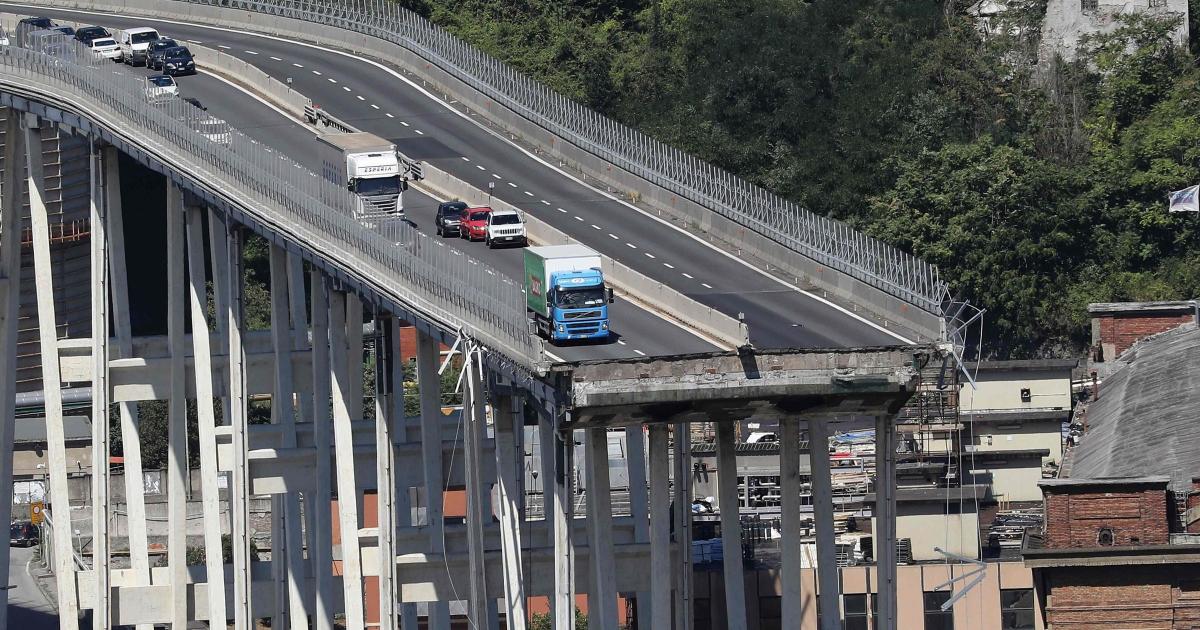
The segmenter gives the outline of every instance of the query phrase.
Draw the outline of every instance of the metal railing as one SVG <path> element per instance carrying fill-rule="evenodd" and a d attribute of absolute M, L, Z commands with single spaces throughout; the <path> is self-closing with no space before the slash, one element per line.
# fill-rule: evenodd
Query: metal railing
<path fill-rule="evenodd" d="M 340 266 L 375 288 L 450 330 L 463 330 L 525 369 L 538 369 L 542 349 L 529 332 L 522 288 L 511 280 L 404 223 L 368 225 L 355 220 L 356 196 L 229 126 L 219 135 L 200 131 L 213 129 L 213 116 L 178 98 L 148 103 L 145 80 L 113 71 L 112 62 L 97 58 L 72 40 L 64 40 L 42 52 L 12 46 L 0 47 L 0 90 L 32 95 L 35 100 L 67 103 L 69 108 L 160 159 L 182 176 L 233 204 L 265 224 Z"/>
<path fill-rule="evenodd" d="M 819 216 L 756 185 L 617 122 L 571 100 L 452 35 L 430 21 L 388 0 L 352 0 L 344 3 L 331 0 L 179 0 L 184 2 L 257 12 L 329 26 L 385 40 L 413 52 L 468 85 L 579 148 L 678 195 L 706 207 L 724 217 L 832 269 L 837 270 L 926 311 L 940 315 L 949 292 L 936 267 L 912 255 L 856 231 L 840 221 Z"/>

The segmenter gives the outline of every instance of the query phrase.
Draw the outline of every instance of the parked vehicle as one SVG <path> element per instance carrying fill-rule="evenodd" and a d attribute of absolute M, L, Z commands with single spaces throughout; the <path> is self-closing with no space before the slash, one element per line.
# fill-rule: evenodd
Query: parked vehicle
<path fill-rule="evenodd" d="M 407 189 L 407 182 L 401 177 L 401 164 L 394 144 L 373 134 L 360 132 L 356 133 L 333 133 L 317 135 L 318 145 L 323 152 L 322 165 L 323 176 L 331 182 L 345 187 L 358 196 L 358 217 L 403 216 L 402 192 Z"/>
<path fill-rule="evenodd" d="M 100 57 L 112 60 L 117 60 L 120 56 L 120 47 L 112 37 L 99 37 L 89 41 L 87 45 L 89 46 L 93 54 Z"/>
<path fill-rule="evenodd" d="M 435 225 L 438 236 L 445 237 L 451 235 L 459 235 L 461 221 L 463 213 L 467 208 L 467 204 L 460 201 L 452 201 L 439 204 L 435 219 Z"/>
<path fill-rule="evenodd" d="M 82 43 L 90 45 L 93 40 L 100 38 L 109 38 L 113 35 L 106 29 L 99 26 L 86 26 L 75 31 L 74 38 Z"/>
<path fill-rule="evenodd" d="M 10 525 L 10 545 L 21 546 L 26 547 L 35 545 L 40 542 L 40 528 L 29 521 L 24 522 L 15 522 Z"/>
<path fill-rule="evenodd" d="M 154 70 L 162 70 L 163 58 L 163 53 L 168 49 L 180 46 L 174 39 L 161 37 L 150 43 L 147 48 L 146 57 L 146 68 Z"/>
<path fill-rule="evenodd" d="M 173 98 L 178 97 L 178 86 L 172 77 L 160 74 L 147 77 L 145 91 L 147 100 L 153 102 L 159 102 Z"/>
<path fill-rule="evenodd" d="M 489 207 L 473 207 L 465 210 L 460 221 L 460 236 L 470 241 L 485 240 L 487 233 L 488 217 L 493 210 Z"/>
<path fill-rule="evenodd" d="M 512 210 L 502 210 L 489 213 L 485 230 L 485 238 L 487 246 L 491 248 L 504 244 L 518 244 L 525 247 L 528 243 L 526 227 L 522 217 L 519 212 Z"/>
<path fill-rule="evenodd" d="M 163 73 L 171 76 L 188 75 L 196 74 L 196 68 L 194 59 L 189 49 L 185 47 L 178 46 L 163 51 L 162 64 L 162 69 Z"/>
<path fill-rule="evenodd" d="M 608 305 L 614 301 L 612 291 L 605 286 L 600 254 L 583 245 L 575 244 L 526 248 L 524 255 L 524 280 L 528 311 L 539 334 L 553 342 L 582 339 L 589 340 L 606 340 L 610 335 Z"/>
<path fill-rule="evenodd" d="M 132 65 L 145 64 L 147 57 L 147 51 L 151 43 L 159 39 L 158 33 L 155 29 L 147 27 L 139 27 L 125 30 L 119 32 L 118 42 L 121 47 L 121 60 L 127 64 Z"/>

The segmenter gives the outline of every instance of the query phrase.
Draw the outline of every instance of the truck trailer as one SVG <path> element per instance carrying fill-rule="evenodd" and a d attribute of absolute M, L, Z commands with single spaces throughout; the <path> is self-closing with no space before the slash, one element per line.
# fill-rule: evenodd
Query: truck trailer
<path fill-rule="evenodd" d="M 572 340 L 606 340 L 610 335 L 608 307 L 613 301 L 612 289 L 605 287 L 600 254 L 582 245 L 567 245 L 532 247 L 524 249 L 525 292 L 527 297 L 527 310 L 539 334 L 553 342 Z"/>
<path fill-rule="evenodd" d="M 322 174 L 328 180 L 346 188 L 358 196 L 357 214 L 358 218 L 382 218 L 403 216 L 402 193 L 408 186 L 396 147 L 392 142 L 370 133 L 358 132 L 354 133 L 324 133 L 317 136 L 318 144 L 324 153 L 322 157 Z"/>

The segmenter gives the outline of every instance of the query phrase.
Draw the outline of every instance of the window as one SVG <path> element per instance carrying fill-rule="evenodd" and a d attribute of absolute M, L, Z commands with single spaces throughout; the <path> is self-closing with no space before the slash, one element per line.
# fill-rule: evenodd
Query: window
<path fill-rule="evenodd" d="M 1087 12 L 1094 12 L 1098 10 L 1098 0 L 1081 0 L 1081 7 L 1082 11 Z"/>
<path fill-rule="evenodd" d="M 1167 5 L 1167 0 L 1149 0 L 1148 4 L 1149 8 L 1165 8 Z"/>
<path fill-rule="evenodd" d="M 1002 630 L 1034 630 L 1034 595 L 1032 589 L 1001 589 L 1001 600 Z"/>
<path fill-rule="evenodd" d="M 1097 542 L 1099 546 L 1113 546 L 1115 537 L 1113 528 L 1104 527 L 1099 529 L 1097 536 Z"/>
<path fill-rule="evenodd" d="M 1025 403 L 1029 403 L 1032 399 L 1031 392 L 1030 388 L 1020 388 L 1020 396 L 1021 402 Z"/>
<path fill-rule="evenodd" d="M 941 606 L 950 599 L 952 594 L 948 591 L 924 592 L 924 624 L 925 630 L 954 630 L 953 609 L 942 611 Z"/>
<path fill-rule="evenodd" d="M 865 594 L 843 595 L 843 600 L 845 624 L 845 630 L 868 630 L 868 619 L 874 616 L 877 612 L 878 597 Z M 868 610 L 868 600 L 871 604 Z"/>

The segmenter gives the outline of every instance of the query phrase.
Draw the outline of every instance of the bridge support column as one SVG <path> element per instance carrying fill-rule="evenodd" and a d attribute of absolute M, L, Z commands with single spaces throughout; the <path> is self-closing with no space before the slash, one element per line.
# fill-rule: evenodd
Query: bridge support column
<path fill-rule="evenodd" d="M 819 613 L 821 617 L 820 630 L 837 630 L 841 628 L 840 604 L 840 582 L 836 556 L 834 517 L 828 448 L 828 418 L 811 418 L 808 422 L 811 478 L 817 550 L 817 573 L 819 604 Z"/>
<path fill-rule="evenodd" d="M 464 358 L 465 384 L 462 421 L 464 428 L 464 452 L 466 463 L 467 516 L 466 521 L 469 563 L 469 583 L 467 597 L 469 619 L 475 628 L 484 628 L 488 611 L 484 559 L 483 532 L 487 491 L 484 486 L 481 461 L 486 428 L 487 393 L 484 388 L 479 365 L 480 358 L 472 344 L 465 343 Z"/>
<path fill-rule="evenodd" d="M 315 482 L 307 482 L 299 489 L 302 495 L 301 525 L 297 525 L 301 535 L 298 554 L 300 558 L 297 571 L 302 607 L 299 612 L 293 611 L 292 617 L 301 630 L 308 630 L 311 616 L 314 612 L 314 592 L 309 587 L 307 576 L 314 575 L 313 551 L 316 544 L 313 536 L 315 529 L 315 511 L 322 507 L 314 501 Z M 309 329 L 306 298 L 307 287 L 303 259 L 293 251 L 287 251 L 287 277 L 290 317 L 292 322 L 291 335 L 293 352 L 302 356 L 311 350 L 308 337 Z M 314 422 L 312 397 L 303 395 L 301 382 L 298 378 L 295 382 L 297 415 L 295 422 L 309 424 Z M 324 509 L 328 510 L 329 502 L 324 502 Z M 304 557 L 304 549 L 308 549 L 308 556 Z"/>
<path fill-rule="evenodd" d="M 746 630 L 744 573 L 742 558 L 740 515 L 738 492 L 735 427 L 732 421 L 727 420 L 716 423 L 718 483 L 718 489 L 723 551 L 723 568 L 726 610 L 726 618 L 729 630 Z"/>
<path fill-rule="evenodd" d="M 649 498 L 651 583 L 650 622 L 643 626 L 639 616 L 639 627 L 669 630 L 672 626 L 671 592 L 673 579 L 670 539 L 671 535 L 670 508 L 670 497 L 668 489 L 669 462 L 668 427 L 664 424 L 649 424 L 649 468 L 650 494 Z M 639 614 L 644 605 L 639 601 Z"/>
<path fill-rule="evenodd" d="M 675 630 L 690 630 L 692 625 L 692 565 L 691 542 L 692 520 L 691 508 L 692 496 L 692 468 L 690 432 L 688 423 L 676 423 L 673 430 L 674 446 L 674 513 L 676 521 L 675 538 L 679 558 L 676 569 L 680 581 L 676 584 L 675 607 Z"/>
<path fill-rule="evenodd" d="M 132 358 L 132 336 L 130 320 L 122 196 L 120 185 L 119 153 L 115 147 L 105 146 L 104 151 L 104 187 L 107 218 L 106 234 L 109 244 L 108 264 L 111 296 L 113 333 L 117 343 L 117 358 Z M 133 402 L 122 402 L 118 404 L 120 418 L 126 504 L 126 521 L 130 558 L 130 568 L 134 575 L 131 585 L 148 587 L 151 583 L 144 498 L 144 485 L 137 405 Z M 153 630 L 153 624 L 138 625 L 136 630 Z"/>
<path fill-rule="evenodd" d="M 589 596 L 594 597 L 596 601 L 589 601 L 589 628 L 593 624 L 601 630 L 617 630 L 616 596 L 609 465 L 607 430 L 603 428 L 586 429 L 585 440 L 587 455 L 586 471 L 587 483 L 587 518 L 589 537 L 589 551 L 591 568 Z"/>
<path fill-rule="evenodd" d="M 233 558 L 233 610 L 235 630 L 253 630 L 255 622 L 252 612 L 252 598 L 248 512 L 249 482 L 247 451 L 247 419 L 244 351 L 242 345 L 244 329 L 243 309 L 242 236 L 240 228 L 213 213 L 210 217 L 210 237 L 212 251 L 214 296 L 218 314 L 224 321 L 228 361 L 225 421 L 230 425 L 233 461 L 232 479 L 229 490 L 230 502 L 231 549 Z"/>
<path fill-rule="evenodd" d="M 21 214 L 25 181 L 21 164 L 24 160 L 24 135 L 20 124 L 22 115 L 10 108 L 5 110 L 6 118 L 4 159 L 5 169 L 0 187 L 0 286 L 0 359 L 3 363 L 0 369 L 0 444 L 13 445 L 15 433 L 15 404 L 17 341 L 20 298 L 21 264 L 20 248 L 23 225 Z M 13 461 L 11 456 L 0 457 L 0 522 L 12 520 Z M 0 548 L 0 575 L 5 585 L 10 584 L 9 577 L 10 546 L 3 544 Z M 8 590 L 0 590 L 0 628 L 7 628 Z"/>
<path fill-rule="evenodd" d="M 495 432 L 495 452 L 498 486 L 498 504 L 494 510 L 499 520 L 504 571 L 506 625 L 508 630 L 525 630 L 528 618 L 520 525 L 525 516 L 521 509 L 523 492 L 524 451 L 518 436 L 523 430 L 523 400 L 518 396 L 507 394 L 497 397 L 493 409 L 493 424 Z"/>
<path fill-rule="evenodd" d="M 361 313 L 361 302 L 356 309 L 347 303 L 358 302 L 358 297 L 334 290 L 330 296 L 330 328 L 332 401 L 334 428 L 335 462 L 337 467 L 338 507 L 341 539 L 343 587 L 347 628 L 364 628 L 364 621 L 362 575 L 359 538 L 358 502 L 351 417 L 352 400 L 358 399 L 357 407 L 361 411 L 362 402 L 361 389 L 353 390 L 350 385 L 355 382 L 361 383 L 361 376 L 357 381 L 351 377 L 350 361 L 347 352 L 347 315 L 354 312 Z M 353 328 L 357 328 L 361 340 L 361 319 L 351 320 Z M 350 348 L 356 357 L 361 357 L 361 345 Z M 361 375 L 360 361 L 353 361 L 354 366 Z"/>
<path fill-rule="evenodd" d="M 551 599 L 551 610 L 554 630 L 573 630 L 575 626 L 574 617 L 574 557 L 570 531 L 573 518 L 573 442 L 572 431 L 560 432 L 555 427 L 556 409 L 552 409 L 539 417 L 539 438 L 542 443 L 543 493 L 543 512 L 547 523 L 548 545 L 553 548 L 554 568 L 554 590 Z"/>
<path fill-rule="evenodd" d="M 418 330 L 416 359 L 417 363 L 417 378 L 419 390 L 423 472 L 426 520 L 429 536 L 429 552 L 435 556 L 444 553 L 444 519 L 443 515 L 444 485 L 442 462 L 442 444 L 441 379 L 438 373 L 439 343 L 424 331 Z M 429 602 L 428 630 L 450 630 L 450 618 L 448 601 Z"/>
<path fill-rule="evenodd" d="M 795 628 L 802 627 L 804 614 L 808 604 L 802 598 L 802 554 L 799 542 L 801 535 L 800 427 L 798 418 L 786 417 L 781 420 L 780 469 L 782 499 L 781 504 L 781 540 L 793 542 L 781 545 L 782 627 Z"/>
<path fill-rule="evenodd" d="M 631 514 L 634 525 L 634 541 L 638 543 L 650 543 L 648 515 L 646 454 L 644 428 L 641 423 L 625 428 L 626 445 L 627 473 Z M 637 623 L 640 628 L 651 628 L 649 604 L 650 592 L 637 592 L 636 598 Z"/>
<path fill-rule="evenodd" d="M 329 308 L 329 293 L 326 276 L 315 269 L 311 275 L 312 359 L 314 439 L 317 453 L 314 499 L 305 506 L 313 512 L 314 530 L 312 534 L 313 545 L 310 549 L 316 588 L 313 627 L 317 630 L 332 630 L 334 609 L 333 583 L 331 465 L 332 450 L 330 438 L 331 418 L 330 413 L 331 377 Z"/>
<path fill-rule="evenodd" d="M 395 320 L 388 316 L 375 316 L 375 417 L 378 554 L 379 626 L 381 630 L 398 628 L 397 592 L 399 584 L 394 540 L 397 522 L 396 505 L 396 482 L 394 437 L 397 426 L 403 432 L 402 406 L 398 418 L 394 401 L 398 391 L 402 393 L 403 381 L 395 379 L 394 365 L 400 358 L 394 347 L 396 341 Z"/>
<path fill-rule="evenodd" d="M 224 569 L 222 550 L 219 491 L 217 485 L 217 450 L 213 387 L 213 375 L 207 314 L 207 296 L 203 234 L 205 209 L 194 206 L 187 209 L 187 245 L 189 272 L 189 300 L 191 308 L 192 336 L 201 474 L 202 512 L 206 561 L 206 579 L 209 605 L 208 618 L 212 624 L 225 624 L 226 618 Z"/>
<path fill-rule="evenodd" d="M 290 488 L 288 493 L 272 496 L 272 568 L 276 578 L 275 623 L 284 630 L 293 626 L 304 628 L 307 624 L 308 610 L 304 590 L 305 580 L 302 545 L 300 502 L 299 488 Z M 294 399 L 295 390 L 291 357 L 294 343 L 293 325 L 304 326 L 303 322 L 295 324 L 289 320 L 293 302 L 289 295 L 288 253 L 277 245 L 271 244 L 269 257 L 270 267 L 272 341 L 275 361 L 274 384 L 272 399 L 272 422 L 282 427 L 279 446 L 283 449 L 297 448 Z"/>
<path fill-rule="evenodd" d="M 96 629 L 110 628 L 109 521 L 110 508 L 109 489 L 110 474 L 109 457 L 109 404 L 110 394 L 108 377 L 109 341 L 107 240 L 106 229 L 106 213 L 103 196 L 104 170 L 104 156 L 94 140 L 90 144 L 91 178 L 90 221 L 91 279 L 91 327 L 93 380 L 92 385 L 92 476 L 93 572 L 95 580 L 95 598 L 93 606 L 93 624 Z"/>
<path fill-rule="evenodd" d="M 896 630 L 897 602 L 896 496 L 896 460 L 895 425 L 890 417 L 882 415 L 876 418 L 876 503 L 875 507 L 876 521 L 875 542 L 878 581 L 877 590 L 879 598 L 875 629 L 880 630 Z"/>
<path fill-rule="evenodd" d="M 167 294 L 168 340 L 171 360 L 168 408 L 168 550 L 168 574 L 171 587 L 171 625 L 173 630 L 185 628 L 188 622 L 186 547 L 186 481 L 188 468 L 187 455 L 187 426 L 184 297 L 185 282 L 184 223 L 182 192 L 173 182 L 168 181 L 166 197 L 167 253 Z"/>

